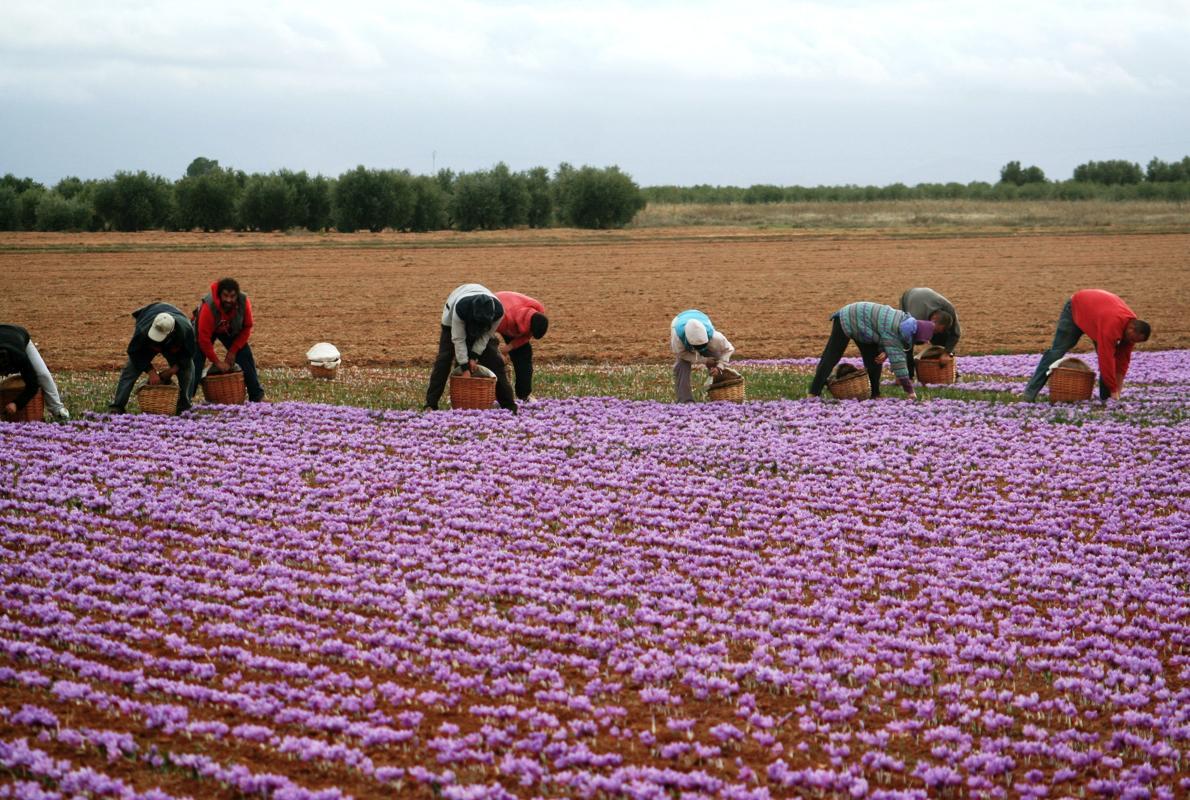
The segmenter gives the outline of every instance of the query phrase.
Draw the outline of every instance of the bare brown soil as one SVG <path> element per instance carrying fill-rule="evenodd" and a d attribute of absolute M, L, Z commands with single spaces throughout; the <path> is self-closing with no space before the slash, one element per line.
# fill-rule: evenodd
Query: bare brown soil
<path fill-rule="evenodd" d="M 665 228 L 607 232 L 557 231 L 415 234 L 0 234 L 0 274 L 5 275 L 0 320 L 28 327 L 53 369 L 118 368 L 133 326 L 128 312 L 150 300 L 170 301 L 189 313 L 214 279 L 234 275 L 252 298 L 258 321 L 252 344 L 261 365 L 301 365 L 309 345 L 322 340 L 335 342 L 350 365 L 426 364 L 435 355 L 442 302 L 456 284 L 475 281 L 495 290 L 514 289 L 542 299 L 551 314 L 551 331 L 535 350 L 545 360 L 650 361 L 667 359 L 667 324 L 677 312 L 694 306 L 705 310 L 735 344 L 738 357 L 771 358 L 818 355 L 828 334 L 828 316 L 847 301 L 872 300 L 896 304 L 904 288 L 928 284 L 956 304 L 964 330 L 962 352 L 1039 352 L 1048 345 L 1061 304 L 1077 288 L 1100 287 L 1119 293 L 1155 330 L 1151 349 L 1188 348 L 1190 336 L 1184 310 L 1190 300 L 1190 234 L 939 234 L 774 232 L 743 228 Z"/>

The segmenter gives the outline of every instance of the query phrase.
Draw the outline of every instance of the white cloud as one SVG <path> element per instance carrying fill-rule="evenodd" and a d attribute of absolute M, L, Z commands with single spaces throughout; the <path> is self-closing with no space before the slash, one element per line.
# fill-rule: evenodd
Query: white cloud
<path fill-rule="evenodd" d="M 1023 90 L 1088 89 L 1107 81 L 1136 88 L 1169 85 L 1169 75 L 1145 74 L 1137 44 L 1153 36 L 1172 43 L 1190 34 L 1190 4 L 1185 3 L 893 2 L 850 3 L 720 2 L 658 3 L 489 3 L 461 0 L 425 3 L 349 2 L 79 3 L 21 3 L 8 14 L 0 42 L 6 71 L 87 80 L 97 64 L 125 63 L 139 67 L 182 67 L 244 74 L 288 72 L 317 76 L 391 75 L 393 71 L 413 71 L 424 77 L 472 75 L 495 80 L 574 76 L 639 77 L 666 82 L 688 80 L 795 80 L 889 87 L 991 80 Z"/>
<path fill-rule="evenodd" d="M 391 163 L 407 152 L 428 153 L 444 143 L 482 165 L 516 152 L 538 164 L 553 158 L 592 163 L 663 162 L 726 150 L 775 164 L 790 141 L 805 152 L 836 152 L 841 145 L 931 164 L 938 147 L 959 155 L 990 142 L 989 118 L 1013 131 L 1028 128 L 1041 143 L 1078 120 L 1100 118 L 1105 107 L 1158 108 L 1166 121 L 1161 131 L 1133 124 L 1133 143 L 1183 141 L 1190 89 L 1190 1 L 907 0 L 615 2 L 439 0 L 435 2 L 339 0 L 213 0 L 209 2 L 9 0 L 0 29 L 0 104 L 104 128 L 115 142 L 134 139 L 112 120 L 204 123 L 181 129 L 190 148 L 212 141 L 288 144 L 302 159 L 334 142 L 355 163 Z M 32 159 L 42 146 L 32 134 L 8 149 Z M 284 113 L 317 125 L 323 140 L 312 139 Z M 1030 158 L 1015 148 L 986 158 Z M 754 175 L 763 180 L 798 180 L 800 176 Z M 225 156 L 247 166 L 260 156 Z M 321 164 L 288 162 L 296 167 L 323 168 Z M 955 127 L 935 133 L 941 119 Z"/>

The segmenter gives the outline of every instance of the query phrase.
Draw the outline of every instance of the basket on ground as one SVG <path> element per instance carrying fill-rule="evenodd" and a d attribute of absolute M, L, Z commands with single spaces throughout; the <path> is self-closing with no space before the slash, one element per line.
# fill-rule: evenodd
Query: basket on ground
<path fill-rule="evenodd" d="M 833 397 L 838 400 L 853 399 L 863 400 L 871 398 L 871 387 L 867 372 L 863 369 L 857 369 L 853 371 L 849 371 L 829 380 L 826 387 Z"/>
<path fill-rule="evenodd" d="M 745 382 L 743 376 L 734 370 L 723 368 L 718 377 L 711 385 L 707 387 L 706 394 L 708 401 L 720 401 L 741 402 L 745 401 Z"/>
<path fill-rule="evenodd" d="M 941 347 L 929 347 L 916 359 L 916 374 L 922 384 L 953 384 L 956 379 L 956 359 L 948 353 Z"/>
<path fill-rule="evenodd" d="M 1067 358 L 1050 368 L 1048 381 L 1050 402 L 1075 402 L 1088 400 L 1092 397 L 1095 381 L 1095 373 L 1083 362 L 1076 358 Z"/>
<path fill-rule="evenodd" d="M 172 384 L 145 384 L 137 390 L 136 397 L 142 413 L 165 415 L 176 415 L 179 388 Z"/>
<path fill-rule="evenodd" d="M 204 397 L 208 403 L 231 405 L 232 404 L 243 404 L 246 400 L 246 389 L 242 371 L 236 370 L 231 372 L 208 374 L 201 381 Z"/>
<path fill-rule="evenodd" d="M 489 409 L 495 401 L 496 377 L 451 375 L 449 382 L 450 403 L 453 409 Z"/>
<path fill-rule="evenodd" d="M 33 398 L 29 400 L 23 409 L 18 409 L 15 415 L 10 415 L 6 412 L 2 412 L 3 420 L 13 422 L 44 421 L 44 401 L 42 393 L 39 388 Z M 25 390 L 25 382 L 20 376 L 12 376 L 0 382 L 0 409 L 16 399 Z"/>
<path fill-rule="evenodd" d="M 310 374 L 315 378 L 327 380 L 334 380 L 341 361 L 341 354 L 335 346 L 328 342 L 319 342 L 310 348 L 306 355 Z"/>

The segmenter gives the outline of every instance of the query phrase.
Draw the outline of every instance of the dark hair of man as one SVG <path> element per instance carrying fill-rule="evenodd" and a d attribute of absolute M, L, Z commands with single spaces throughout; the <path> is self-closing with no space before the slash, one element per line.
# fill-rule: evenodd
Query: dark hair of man
<path fill-rule="evenodd" d="M 535 313 L 531 316 L 529 325 L 531 335 L 536 339 L 542 338 L 548 330 L 548 319 L 543 313 Z"/>
<path fill-rule="evenodd" d="M 932 321 L 934 321 L 935 325 L 945 328 L 949 330 L 954 324 L 953 316 L 948 312 L 944 310 L 940 310 L 933 313 L 931 316 Z"/>
<path fill-rule="evenodd" d="M 226 291 L 234 291 L 238 296 L 240 292 L 240 287 L 237 281 L 233 278 L 225 277 L 218 282 L 217 287 L 217 293 L 220 294 Z"/>
<path fill-rule="evenodd" d="M 1145 321 L 1137 319 L 1135 319 L 1130 322 L 1131 328 L 1141 337 L 1141 341 L 1146 341 L 1150 338 L 1151 332 L 1151 325 Z"/>

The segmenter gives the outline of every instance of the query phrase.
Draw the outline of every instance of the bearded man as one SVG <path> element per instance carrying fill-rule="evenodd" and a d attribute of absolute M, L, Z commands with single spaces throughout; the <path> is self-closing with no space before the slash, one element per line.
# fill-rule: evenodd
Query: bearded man
<path fill-rule="evenodd" d="M 240 290 L 238 282 L 234 278 L 226 277 L 211 284 L 210 289 L 194 312 L 197 344 L 192 379 L 188 388 L 188 398 L 193 398 L 203 374 L 203 369 L 207 361 L 212 362 L 209 374 L 218 374 L 232 371 L 236 365 L 242 370 L 248 401 L 259 402 L 264 399 L 264 392 L 260 384 L 254 357 L 249 342 L 253 327 L 252 301 Z M 221 360 L 213 347 L 216 339 L 225 347 L 225 355 Z"/>

